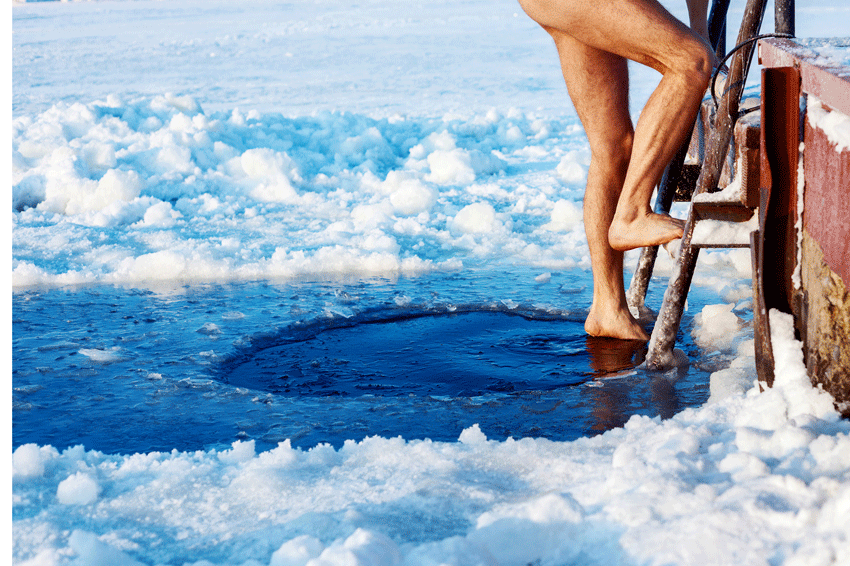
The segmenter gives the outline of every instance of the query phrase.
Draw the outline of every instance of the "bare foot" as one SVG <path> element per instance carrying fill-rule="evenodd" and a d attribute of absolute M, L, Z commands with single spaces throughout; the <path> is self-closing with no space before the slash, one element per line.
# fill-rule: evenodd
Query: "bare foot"
<path fill-rule="evenodd" d="M 661 245 L 683 236 L 685 221 L 662 214 L 651 213 L 637 217 L 630 221 L 625 221 L 614 218 L 608 232 L 609 243 L 612 248 L 619 251 L 625 251 L 642 247 Z"/>
<path fill-rule="evenodd" d="M 590 336 L 615 338 L 626 340 L 636 340 L 649 341 L 649 336 L 627 309 L 603 313 L 600 309 L 592 306 L 585 323 L 585 330 Z"/>

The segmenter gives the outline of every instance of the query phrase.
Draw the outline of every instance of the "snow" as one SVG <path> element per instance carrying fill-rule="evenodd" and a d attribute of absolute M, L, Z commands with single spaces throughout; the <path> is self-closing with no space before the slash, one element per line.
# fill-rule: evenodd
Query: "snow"
<path fill-rule="evenodd" d="M 742 326 L 743 322 L 733 311 L 735 303 L 710 305 L 703 308 L 701 312 L 694 318 L 695 326 L 693 332 L 696 343 L 706 349 L 727 349 L 736 344 L 736 338 Z"/>
<path fill-rule="evenodd" d="M 704 192 L 694 195 L 692 202 L 717 203 L 742 202 L 743 196 L 743 175 L 739 174 L 743 169 L 743 157 L 739 156 L 734 167 L 735 175 L 731 182 L 721 190 L 714 192 Z"/>
<path fill-rule="evenodd" d="M 797 185 L 796 189 L 797 195 L 795 228 L 797 231 L 797 253 L 795 269 L 792 275 L 792 283 L 797 291 L 802 287 L 802 260 L 801 256 L 803 245 L 803 217 L 805 210 L 805 143 L 801 141 L 798 147 L 799 154 L 797 172 Z"/>
<path fill-rule="evenodd" d="M 850 150 L 850 117 L 838 111 L 824 109 L 823 104 L 820 100 L 815 97 L 810 95 L 807 101 L 806 113 L 807 119 L 813 126 L 823 131 L 826 135 L 828 140 L 835 145 L 835 151 L 839 153 Z"/>
<path fill-rule="evenodd" d="M 589 267 L 581 217 L 582 190 L 588 164 L 587 145 L 566 96 L 551 41 L 510 0 L 410 3 L 403 12 L 390 0 L 317 0 L 313 2 L 133 1 L 13 3 L 12 184 L 12 283 L 14 291 L 85 284 L 133 287 L 295 279 L 412 275 L 516 264 L 534 268 L 534 282 L 547 289 L 557 270 Z M 749 306 L 749 252 L 735 250 L 703 254 L 693 283 L 717 289 L 728 304 L 705 306 L 693 331 L 702 351 L 730 353 L 734 361 L 712 373 L 710 402 L 665 419 L 634 416 L 622 428 L 566 443 L 531 437 L 493 440 L 472 423 L 452 442 L 373 436 L 335 448 L 326 444 L 296 449 L 288 439 L 270 450 L 257 450 L 254 440 L 233 442 L 228 449 L 108 454 L 78 446 L 62 449 L 30 443 L 14 447 L 12 465 L 13 561 L 20 565 L 178 564 L 198 566 L 680 564 L 846 564 L 850 556 L 850 423 L 840 420 L 829 395 L 810 386 L 788 317 L 770 313 L 777 367 L 775 387 L 761 391 L 744 314 Z M 798 35 L 840 35 L 850 20 L 844 0 L 798 0 Z M 657 74 L 634 68 L 632 108 L 637 113 L 657 81 Z M 121 347 L 74 347 L 94 364 L 113 364 L 125 358 Z M 198 337 L 215 341 L 226 323 L 191 326 Z M 349 317 L 352 310 L 333 303 L 323 307 Z M 671 260 L 659 258 L 659 274 L 670 273 Z M 682 18 L 685 5 L 664 2 Z M 152 371 L 148 380 L 171 379 Z"/>
<path fill-rule="evenodd" d="M 814 57 L 814 62 L 819 65 L 826 67 L 830 67 L 841 76 L 850 76 L 850 71 L 846 70 L 850 63 L 850 38 L 846 37 L 830 37 L 828 38 L 803 38 L 800 42 L 802 45 L 809 48 Z"/>
<path fill-rule="evenodd" d="M 710 219 L 702 219 L 695 224 L 691 243 L 702 245 L 716 245 L 720 246 L 733 244 L 744 245 L 749 245 L 750 233 L 759 229 L 757 211 L 750 219 L 744 222 L 739 222 Z"/>
<path fill-rule="evenodd" d="M 490 181 L 504 174 L 508 157 L 513 165 L 526 162 L 499 133 L 504 127 L 523 128 L 543 160 L 559 154 L 564 135 L 534 136 L 542 130 L 538 119 L 514 112 L 510 118 L 490 112 L 479 125 L 460 120 L 382 119 L 328 112 L 313 116 L 290 118 L 275 114 L 250 119 L 238 112 L 208 115 L 191 99 L 163 95 L 126 103 L 114 96 L 85 105 L 60 103 L 38 116 L 17 118 L 13 125 L 13 205 L 16 211 L 13 274 L 14 287 L 93 283 L 138 283 L 154 280 L 204 281 L 283 279 L 311 273 L 366 274 L 416 273 L 455 264 L 453 259 L 426 256 L 415 247 L 421 243 L 468 250 L 471 256 L 496 257 L 505 247 L 522 249 L 533 243 L 550 244 L 552 236 L 529 240 L 530 234 L 511 229 L 511 216 L 533 226 L 551 218 L 550 228 L 581 235 L 581 224 L 570 220 L 577 215 L 578 181 L 566 185 L 551 177 L 527 176 L 539 186 L 521 186 L 522 208 L 512 215 L 510 192 Z M 555 249 L 543 257 L 551 261 L 564 255 Z M 61 259 L 54 251 L 66 243 Z M 477 202 L 483 196 L 495 202 Z"/>

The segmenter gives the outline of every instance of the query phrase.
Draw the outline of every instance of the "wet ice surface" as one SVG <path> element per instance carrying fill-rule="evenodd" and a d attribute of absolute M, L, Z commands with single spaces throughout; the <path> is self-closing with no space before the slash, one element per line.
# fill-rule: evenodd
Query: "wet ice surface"
<path fill-rule="evenodd" d="M 463 429 L 477 423 L 493 439 L 530 436 L 566 441 L 623 425 L 634 413 L 667 418 L 708 398 L 708 371 L 729 361 L 695 347 L 689 334 L 690 316 L 686 314 L 682 343 L 695 363 L 663 375 L 631 368 L 642 360 L 643 347 L 625 342 L 589 339 L 582 330 L 590 286 L 589 275 L 579 270 L 554 273 L 546 284 L 536 282 L 532 271 L 516 270 L 511 274 L 483 271 L 388 281 L 375 280 L 352 283 L 233 284 L 184 287 L 154 292 L 105 286 L 16 293 L 13 297 L 13 441 L 16 446 L 30 441 L 62 448 L 78 444 L 110 454 L 226 447 L 235 440 L 255 439 L 258 448 L 268 449 L 287 439 L 306 449 L 325 441 L 339 448 L 346 439 L 359 440 L 372 435 L 454 441 Z M 690 307 L 717 300 L 711 292 L 697 290 Z M 518 284 L 511 290 L 505 289 L 505 278 Z"/>

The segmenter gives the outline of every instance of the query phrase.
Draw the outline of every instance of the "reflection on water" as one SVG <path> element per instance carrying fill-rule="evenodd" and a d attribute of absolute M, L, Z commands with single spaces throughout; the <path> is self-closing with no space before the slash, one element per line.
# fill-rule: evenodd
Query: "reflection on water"
<path fill-rule="evenodd" d="M 613 338 L 586 336 L 586 346 L 590 366 L 596 376 L 609 376 L 625 370 L 631 370 L 643 363 L 648 349 L 646 342 L 635 340 L 621 340 Z"/>
<path fill-rule="evenodd" d="M 587 336 L 586 341 L 589 363 L 597 379 L 604 380 L 604 387 L 592 388 L 595 424 L 591 427 L 594 432 L 602 432 L 624 425 L 633 414 L 648 414 L 666 419 L 671 417 L 685 407 L 677 394 L 675 384 L 679 379 L 687 377 L 689 367 L 683 366 L 663 373 L 645 371 L 636 369 L 644 362 L 648 350 L 646 342 L 633 340 L 622 340 Z M 641 396 L 634 395 L 635 378 L 643 380 L 643 388 L 647 394 Z"/>

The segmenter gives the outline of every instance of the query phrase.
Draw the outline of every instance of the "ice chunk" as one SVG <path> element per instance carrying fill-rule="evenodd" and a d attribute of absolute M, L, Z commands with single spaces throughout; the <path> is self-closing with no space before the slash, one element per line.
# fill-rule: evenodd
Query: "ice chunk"
<path fill-rule="evenodd" d="M 72 532 L 68 540 L 71 548 L 76 554 L 78 558 L 76 563 L 83 564 L 100 564 L 114 566 L 143 566 L 143 563 L 136 561 L 127 554 L 116 548 L 103 542 L 93 533 L 77 529 Z"/>
<path fill-rule="evenodd" d="M 497 218 L 496 212 L 491 204 L 478 202 L 468 205 L 461 209 L 454 218 L 451 224 L 453 231 L 466 234 L 487 234 L 496 231 L 501 225 Z"/>
<path fill-rule="evenodd" d="M 121 348 L 117 346 L 107 349 L 85 348 L 79 350 L 80 354 L 87 357 L 92 361 L 102 363 L 110 363 L 122 360 L 123 356 L 121 353 Z"/>
<path fill-rule="evenodd" d="M 301 535 L 284 543 L 272 556 L 269 566 L 303 566 L 313 559 L 319 557 L 325 547 L 318 539 L 309 535 Z"/>
<path fill-rule="evenodd" d="M 560 199 L 554 205 L 551 214 L 551 221 L 542 227 L 547 230 L 568 232 L 579 226 L 581 226 L 583 221 L 583 212 L 581 208 L 571 201 Z"/>
<path fill-rule="evenodd" d="M 57 497 L 60 503 L 67 505 L 86 505 L 96 501 L 100 492 L 100 487 L 95 479 L 88 474 L 83 472 L 77 472 L 59 483 L 57 490 Z"/>
<path fill-rule="evenodd" d="M 41 448 L 35 444 L 24 444 L 15 449 L 13 456 L 13 474 L 14 478 L 28 478 L 41 476 L 45 470 L 45 452 L 49 452 L 50 448 Z"/>
<path fill-rule="evenodd" d="M 695 342 L 706 351 L 719 350 L 725 350 L 737 344 L 737 336 L 743 322 L 733 311 L 735 303 L 728 304 L 706 305 L 701 312 L 694 317 L 695 326 L 692 332 Z"/>

